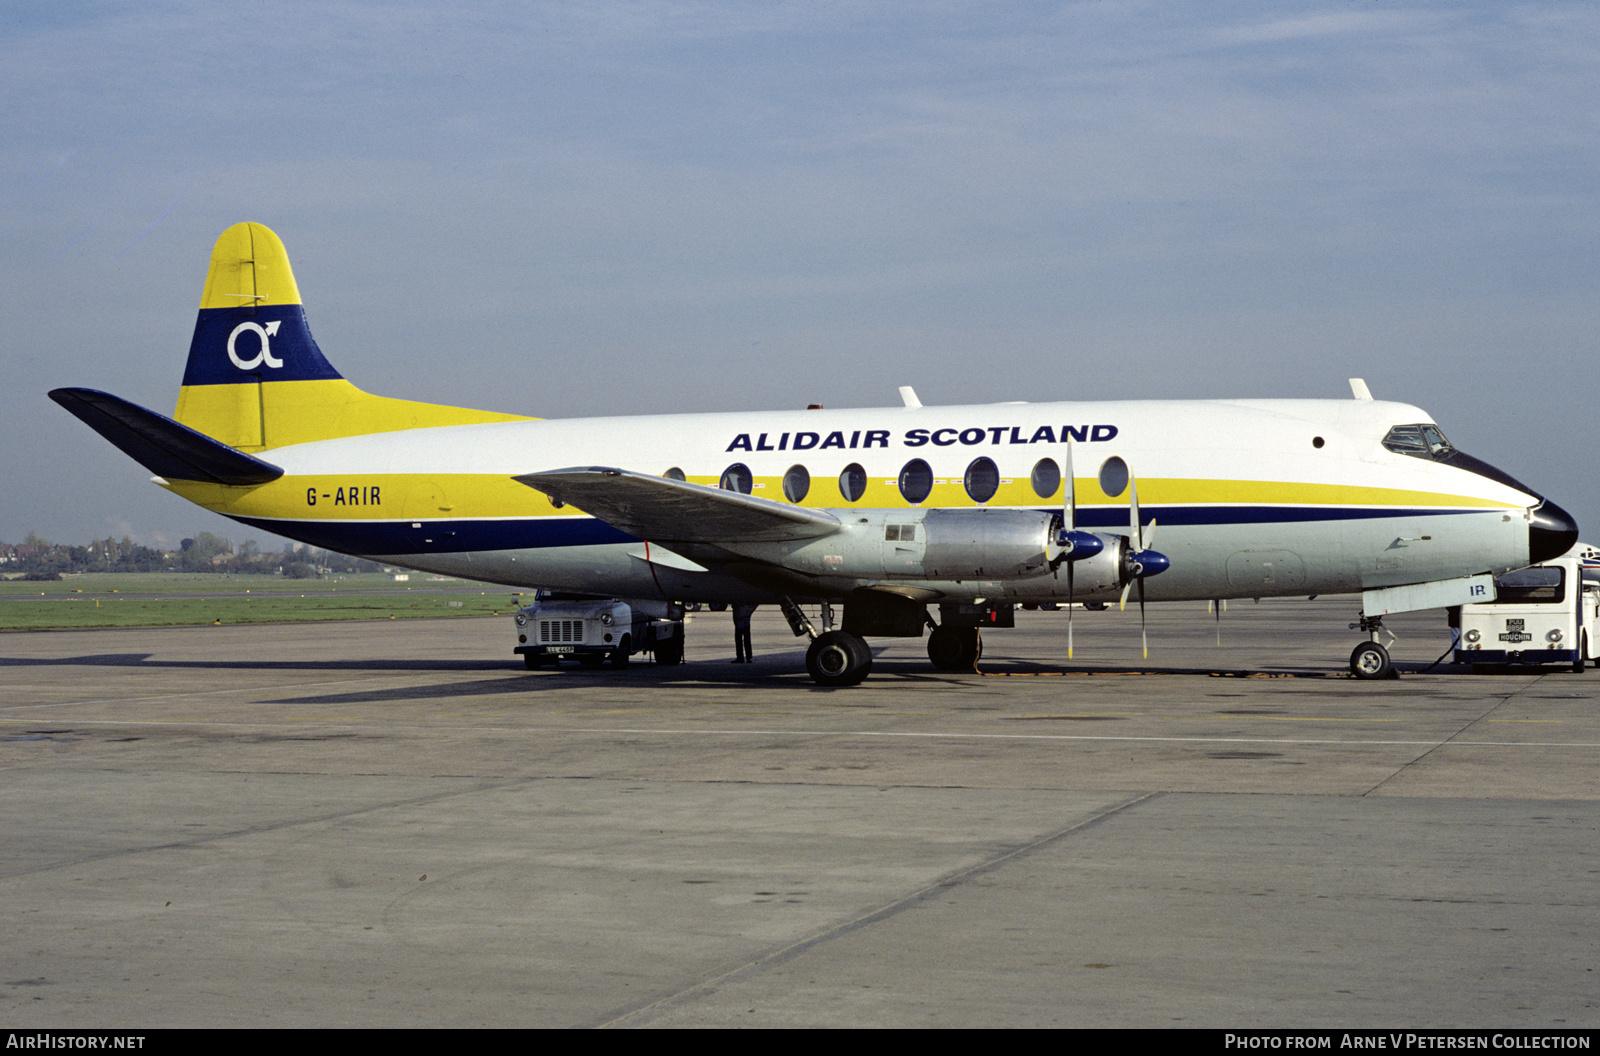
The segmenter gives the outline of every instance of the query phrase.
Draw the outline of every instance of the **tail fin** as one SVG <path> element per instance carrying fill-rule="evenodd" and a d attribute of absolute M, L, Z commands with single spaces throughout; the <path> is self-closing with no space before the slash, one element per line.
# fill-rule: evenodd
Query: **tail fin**
<path fill-rule="evenodd" d="M 343 378 L 324 357 L 311 334 L 285 248 L 275 233 L 259 223 L 240 223 L 224 231 L 214 247 L 174 419 L 241 451 L 254 451 L 310 441 L 411 428 L 521 420 L 521 416 L 419 403 L 367 394 Z"/>

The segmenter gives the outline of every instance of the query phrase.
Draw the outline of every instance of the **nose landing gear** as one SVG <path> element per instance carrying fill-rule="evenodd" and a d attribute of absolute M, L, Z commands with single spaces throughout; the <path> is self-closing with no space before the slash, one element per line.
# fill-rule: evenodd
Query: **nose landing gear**
<path fill-rule="evenodd" d="M 1350 629 L 1358 629 L 1369 634 L 1371 640 L 1360 644 L 1352 651 L 1349 662 L 1352 675 L 1359 679 L 1377 679 L 1397 677 L 1388 652 L 1379 639 L 1383 630 L 1381 616 L 1368 617 L 1363 614 L 1358 624 L 1350 624 Z M 1395 639 L 1391 632 L 1391 642 Z"/>

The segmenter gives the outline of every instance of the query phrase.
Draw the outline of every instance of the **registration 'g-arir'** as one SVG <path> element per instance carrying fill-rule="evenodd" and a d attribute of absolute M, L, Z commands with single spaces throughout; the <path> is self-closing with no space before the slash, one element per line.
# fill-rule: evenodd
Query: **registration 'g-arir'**
<path fill-rule="evenodd" d="M 922 407 L 909 387 L 897 408 L 549 420 L 385 398 L 359 390 L 334 369 L 312 339 L 283 243 L 261 224 L 230 227 L 215 246 L 177 406 L 172 419 L 90 388 L 55 389 L 52 397 L 151 471 L 160 485 L 228 518 L 317 546 L 427 571 L 632 601 L 648 611 L 691 601 L 782 604 L 797 632 L 812 636 L 807 667 L 821 684 L 859 683 L 872 664 L 863 636 L 929 636 L 929 657 L 941 668 L 969 667 L 978 650 L 978 627 L 1002 625 L 1016 602 L 1208 599 L 1362 592 L 1364 641 L 1351 657 L 1356 674 L 1380 675 L 1389 667 L 1376 630 L 1385 613 L 1483 600 L 1495 574 L 1565 553 L 1578 531 L 1567 512 L 1495 468 L 1454 449 L 1421 409 L 1372 399 L 1358 381 L 1350 400 L 1131 401 Z M 824 618 L 813 623 L 799 606 L 820 602 Z"/>

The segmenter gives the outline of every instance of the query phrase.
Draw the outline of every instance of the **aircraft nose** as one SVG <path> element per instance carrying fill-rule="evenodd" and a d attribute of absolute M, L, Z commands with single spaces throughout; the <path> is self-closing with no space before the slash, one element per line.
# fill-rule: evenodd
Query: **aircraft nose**
<path fill-rule="evenodd" d="M 1553 502 L 1547 499 L 1532 510 L 1529 527 L 1529 554 L 1531 563 L 1540 563 L 1563 555 L 1577 542 L 1579 531 L 1577 524 L 1569 513 Z"/>

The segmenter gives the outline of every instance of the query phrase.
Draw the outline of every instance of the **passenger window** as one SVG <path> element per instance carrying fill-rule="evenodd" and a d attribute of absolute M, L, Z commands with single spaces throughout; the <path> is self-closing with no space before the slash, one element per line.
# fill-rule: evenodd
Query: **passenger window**
<path fill-rule="evenodd" d="M 1031 481 L 1035 494 L 1042 498 L 1053 498 L 1061 485 L 1062 474 L 1057 464 L 1053 459 L 1042 459 L 1032 468 Z"/>
<path fill-rule="evenodd" d="M 927 463 L 920 459 L 913 459 L 904 466 L 899 477 L 899 490 L 906 501 L 913 504 L 919 504 L 927 498 L 931 491 L 933 478 L 931 469 Z"/>
<path fill-rule="evenodd" d="M 863 467 L 853 462 L 841 472 L 839 479 L 839 486 L 841 494 L 845 500 L 852 503 L 860 500 L 865 493 L 867 480 L 866 472 Z"/>
<path fill-rule="evenodd" d="M 803 501 L 809 492 L 810 484 L 810 477 L 809 472 L 804 466 L 796 464 L 787 471 L 783 479 L 783 490 L 787 500 L 797 504 Z"/>
<path fill-rule="evenodd" d="M 987 503 L 997 492 L 999 480 L 997 465 L 988 457 L 980 457 L 972 462 L 967 468 L 964 479 L 966 493 L 977 503 Z"/>
<path fill-rule="evenodd" d="M 751 471 L 746 465 L 737 463 L 728 467 L 722 475 L 718 485 L 722 489 L 749 495 L 753 488 L 753 476 Z"/>
<path fill-rule="evenodd" d="M 1128 487 L 1129 473 L 1126 463 L 1119 457 L 1114 456 L 1104 461 L 1099 474 L 1099 481 L 1102 491 L 1108 496 L 1114 498 L 1121 495 Z"/>

